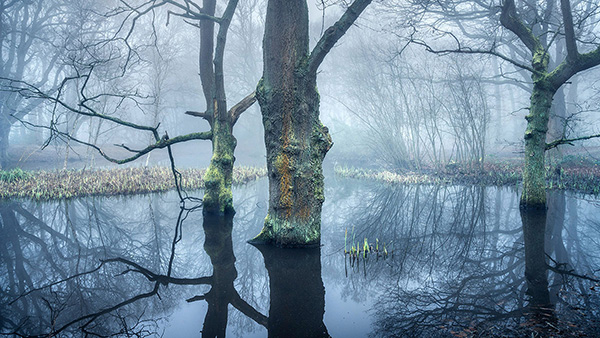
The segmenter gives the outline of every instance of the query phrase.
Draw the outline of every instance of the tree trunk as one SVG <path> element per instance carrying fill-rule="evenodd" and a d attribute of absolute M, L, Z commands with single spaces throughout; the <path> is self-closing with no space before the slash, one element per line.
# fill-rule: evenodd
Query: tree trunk
<path fill-rule="evenodd" d="M 523 175 L 523 192 L 521 196 L 520 204 L 522 208 L 546 208 L 545 175 L 545 162 L 546 140 L 553 97 L 557 89 L 552 84 L 548 79 L 547 74 L 549 59 L 548 55 L 545 50 L 541 49 L 533 54 L 532 63 L 533 69 L 537 72 L 532 74 L 532 79 L 534 83 L 532 93 L 530 99 L 530 106 L 529 113 L 526 117 L 527 122 L 527 126 L 524 137 L 525 143 L 525 161 Z"/>
<path fill-rule="evenodd" d="M 230 121 L 223 121 L 219 119 L 215 119 L 212 130 L 213 134 L 212 142 L 213 152 L 209 167 L 204 178 L 205 192 L 203 203 L 203 208 L 204 212 L 221 214 L 234 213 L 233 202 L 233 198 L 231 189 L 232 185 L 232 175 L 235 158 L 234 152 L 237 142 L 232 133 L 232 127 Z"/>
<path fill-rule="evenodd" d="M 316 86 L 316 72 L 309 70 L 308 31 L 308 8 L 305 0 L 271 0 L 268 4 L 263 44 L 264 60 L 264 72 L 256 92 L 263 118 L 267 156 L 267 165 L 269 181 L 269 209 L 262 232 L 252 241 L 256 243 L 272 243 L 283 246 L 297 246 L 318 245 L 320 241 L 320 229 L 321 209 L 324 197 L 322 162 L 332 143 L 328 130 L 319 119 L 319 96 Z"/>
<path fill-rule="evenodd" d="M 205 189 L 205 194 L 203 202 L 203 211 L 207 213 L 230 214 L 234 213 L 232 190 L 231 192 L 233 166 L 235 161 L 234 152 L 237 142 L 232 133 L 234 121 L 232 115 L 228 112 L 224 84 L 223 60 L 227 31 L 238 0 L 230 0 L 220 22 L 217 38 L 217 43 L 213 59 L 214 33 L 214 21 L 202 20 L 200 55 L 200 74 L 207 107 L 206 112 L 213 115 L 209 120 L 212 132 L 212 142 L 213 152 L 210 164 L 204 179 Z M 216 0 L 204 0 L 204 12 L 214 17 Z"/>
<path fill-rule="evenodd" d="M 525 141 L 525 163 L 523 175 L 523 192 L 521 196 L 521 207 L 545 208 L 546 202 L 546 198 L 545 187 L 546 183 L 545 176 L 545 165 L 546 135 L 548 128 L 549 117 L 554 91 L 545 81 L 541 80 L 534 83 L 534 87 L 531 97 L 530 113 L 526 116 L 527 126 L 524 137 Z"/>

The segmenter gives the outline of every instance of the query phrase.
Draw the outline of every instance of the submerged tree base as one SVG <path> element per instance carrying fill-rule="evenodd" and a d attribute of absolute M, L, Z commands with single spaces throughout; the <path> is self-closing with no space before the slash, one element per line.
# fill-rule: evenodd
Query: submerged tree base
<path fill-rule="evenodd" d="M 320 229 L 320 220 L 308 220 L 302 221 L 303 223 L 286 220 L 276 219 L 272 215 L 267 215 L 263 228 L 259 234 L 254 238 L 247 242 L 255 245 L 264 245 L 268 244 L 280 247 L 316 247 L 320 245 L 320 234 L 318 230 Z M 318 222 L 318 224 L 310 223 L 311 222 Z M 305 222 L 309 222 L 308 226 Z"/>
<path fill-rule="evenodd" d="M 0 199 L 23 198 L 38 200 L 46 200 L 65 199 L 88 196 L 128 195 L 145 193 L 162 192 L 175 189 L 171 168 L 161 167 L 152 167 L 148 168 L 126 168 L 99 170 L 76 170 L 24 172 L 28 174 L 9 180 L 0 180 Z M 181 188 L 186 189 L 199 189 L 204 188 L 205 169 L 186 169 L 181 171 Z M 262 168 L 250 167 L 242 167 L 233 169 L 233 184 L 243 184 L 266 175 L 266 170 Z"/>

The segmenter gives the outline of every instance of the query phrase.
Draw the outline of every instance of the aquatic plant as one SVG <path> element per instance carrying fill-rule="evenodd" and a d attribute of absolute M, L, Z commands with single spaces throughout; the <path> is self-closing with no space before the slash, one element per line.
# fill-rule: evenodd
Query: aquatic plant
<path fill-rule="evenodd" d="M 92 170 L 38 171 L 34 172 L 16 171 L 5 179 L 0 176 L 0 198 L 4 199 L 15 198 L 24 198 L 38 200 L 66 199 L 85 196 L 110 195 L 124 195 L 167 191 L 175 188 L 171 169 L 166 167 L 156 167 L 144 168 L 138 167 L 136 168 L 127 168 Z M 190 190 L 204 188 L 204 181 L 205 169 L 181 169 L 181 188 Z M 237 185 L 246 183 L 265 175 L 267 171 L 263 168 L 249 167 L 234 168 L 233 177 L 233 184 Z"/>
<path fill-rule="evenodd" d="M 18 168 L 8 171 L 0 171 L 0 181 L 5 182 L 11 182 L 30 179 L 31 175 L 30 173 L 19 168 Z"/>
<path fill-rule="evenodd" d="M 451 170 L 440 171 L 426 170 L 422 173 L 411 172 L 395 173 L 388 171 L 378 171 L 344 167 L 334 167 L 335 174 L 344 177 L 365 180 L 372 180 L 392 184 L 415 184 L 438 185 L 465 184 L 493 186 L 519 186 L 522 181 L 522 166 L 517 164 L 505 162 L 497 162 L 495 163 L 486 163 L 482 170 L 475 170 L 453 166 Z M 583 193 L 594 194 L 600 194 L 600 165 L 595 163 L 591 164 L 563 166 L 553 167 L 549 165 L 546 169 L 546 188 L 553 189 L 570 190 Z"/>
<path fill-rule="evenodd" d="M 361 246 L 359 241 L 354 242 L 353 238 L 352 245 L 350 251 L 346 251 L 346 243 L 345 241 L 344 256 L 348 255 L 350 258 L 352 263 L 360 258 L 362 251 L 362 259 L 367 260 L 370 255 L 375 255 L 376 258 L 387 258 L 389 253 L 392 253 L 393 257 L 393 249 L 388 253 L 387 247 L 384 241 L 381 251 L 379 245 L 379 240 L 377 237 L 375 244 L 369 243 L 367 238 L 365 237 Z M 347 229 L 344 236 L 347 238 Z"/>

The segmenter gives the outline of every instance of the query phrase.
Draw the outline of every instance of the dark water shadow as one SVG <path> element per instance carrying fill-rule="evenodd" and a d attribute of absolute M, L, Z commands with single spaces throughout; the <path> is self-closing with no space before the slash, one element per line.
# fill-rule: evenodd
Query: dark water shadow
<path fill-rule="evenodd" d="M 269 276 L 270 294 L 270 305 L 267 326 L 269 337 L 329 337 L 323 318 L 325 310 L 325 290 L 321 275 L 321 263 L 320 248 L 294 249 L 277 248 L 266 245 L 258 245 L 257 247 L 263 255 L 266 268 Z"/>

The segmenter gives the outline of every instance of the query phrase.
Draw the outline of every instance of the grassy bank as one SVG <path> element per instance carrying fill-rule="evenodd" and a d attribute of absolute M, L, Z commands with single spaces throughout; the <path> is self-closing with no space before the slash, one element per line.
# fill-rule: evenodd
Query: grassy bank
<path fill-rule="evenodd" d="M 0 199 L 22 198 L 38 200 L 65 199 L 77 197 L 90 196 L 137 194 L 155 192 L 164 192 L 175 188 L 173 174 L 169 168 L 161 167 L 153 167 L 149 168 L 125 168 L 101 170 L 34 171 L 30 172 L 17 169 L 6 172 L 0 172 Z M 203 188 L 203 179 L 206 169 L 186 169 L 180 170 L 182 177 L 182 188 L 191 190 Z M 266 175 L 266 169 L 251 167 L 234 168 L 233 184 L 242 184 Z"/>
<path fill-rule="evenodd" d="M 440 171 L 431 170 L 424 173 L 409 172 L 401 173 L 395 173 L 383 170 L 379 171 L 354 168 L 340 167 L 335 167 L 335 173 L 343 177 L 373 180 L 396 184 L 467 184 L 501 186 L 514 186 L 520 184 L 522 179 L 522 165 L 510 163 L 489 163 L 484 165 L 483 170 L 475 170 L 467 168 L 454 167 Z M 547 167 L 547 188 L 570 190 L 588 194 L 600 194 L 600 166 L 595 164 L 586 166 Z"/>

